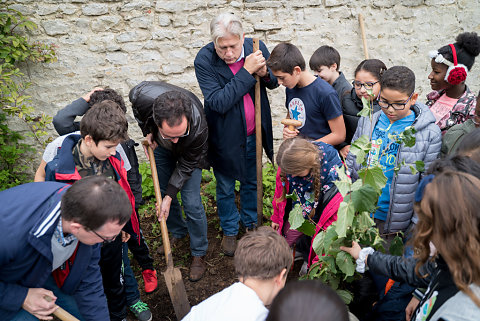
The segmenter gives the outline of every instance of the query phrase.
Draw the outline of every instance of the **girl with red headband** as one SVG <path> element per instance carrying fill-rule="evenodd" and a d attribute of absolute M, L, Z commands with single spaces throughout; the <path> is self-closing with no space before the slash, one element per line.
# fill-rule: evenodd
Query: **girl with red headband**
<path fill-rule="evenodd" d="M 440 127 L 443 135 L 450 127 L 464 122 L 468 119 L 473 117 L 476 104 L 476 98 L 475 94 L 471 92 L 465 83 L 468 74 L 474 63 L 475 57 L 479 55 L 480 51 L 480 37 L 474 32 L 466 32 L 457 36 L 455 43 L 444 46 L 437 50 L 429 53 L 431 60 L 432 70 L 428 77 L 431 87 L 434 91 L 427 95 L 427 104 L 434 115 L 436 119 L 436 124 Z"/>

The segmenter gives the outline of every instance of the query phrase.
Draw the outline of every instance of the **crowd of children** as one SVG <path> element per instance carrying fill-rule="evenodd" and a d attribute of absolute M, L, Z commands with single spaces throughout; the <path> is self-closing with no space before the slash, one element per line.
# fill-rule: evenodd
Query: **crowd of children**
<path fill-rule="evenodd" d="M 372 217 L 387 245 L 400 231 L 416 250 L 405 253 L 403 258 L 377 252 L 353 242 L 351 247 L 341 247 L 356 259 L 357 270 L 372 278 L 380 289 L 385 290 L 384 278 L 393 280 L 404 291 L 394 310 L 383 308 L 392 303 L 379 293 L 376 306 L 357 318 L 364 320 L 476 320 L 480 317 L 480 219 L 478 212 L 480 196 L 480 110 L 478 98 L 466 84 L 467 76 L 480 52 L 480 36 L 466 32 L 459 35 L 454 42 L 429 53 L 432 70 L 428 77 L 433 91 L 424 99 L 417 94 L 415 74 L 406 66 L 387 67 L 380 59 L 366 59 L 355 68 L 351 85 L 340 70 L 340 53 L 334 48 L 325 45 L 316 50 L 309 61 L 310 72 L 299 49 L 291 43 L 279 43 L 266 60 L 259 52 L 247 56 L 248 60 L 257 59 L 257 72 L 274 87 L 278 84 L 286 86 L 287 117 L 302 122 L 298 129 L 283 128 L 283 140 L 276 157 L 278 168 L 270 227 L 245 226 L 251 230 L 236 245 L 233 240 L 227 255 L 233 255 L 239 281 L 192 308 L 186 320 L 355 320 L 335 292 L 316 281 L 292 283 L 283 288 L 296 251 L 303 255 L 303 274 L 312 260 L 311 238 L 289 227 L 288 213 L 298 204 L 305 219 L 315 224 L 318 232 L 336 221 L 338 208 L 343 198 L 334 183 L 338 178 L 338 171 L 345 171 L 355 181 L 363 167 L 350 150 L 352 143 L 365 134 L 371 142 L 367 166 L 380 165 L 387 179 Z M 157 289 L 157 277 L 148 248 L 139 226 L 138 208 L 142 204 L 141 181 L 134 141 L 127 136 L 126 107 L 121 96 L 111 89 L 96 88 L 58 112 L 54 119 L 55 128 L 61 136 L 47 146 L 34 181 L 74 182 L 88 176 L 106 176 L 116 181 L 127 194 L 131 204 L 130 218 L 119 237 L 105 237 L 94 233 L 103 240 L 99 263 L 111 321 L 125 321 L 129 308 L 140 321 L 152 321 L 152 314 L 141 298 L 128 256 L 128 249 L 141 267 L 146 294 Z M 164 121 L 174 134 L 166 133 L 157 122 L 151 124 L 157 133 L 149 132 L 168 142 L 164 147 L 173 155 L 178 151 L 172 146 L 198 129 L 188 121 L 197 116 L 202 135 L 201 161 L 206 158 L 207 132 L 205 117 L 198 106 L 198 116 L 178 114 L 179 122 Z M 190 279 L 194 281 L 202 277 L 206 267 L 203 259 L 207 247 L 205 231 L 205 247 L 195 260 L 198 274 L 191 270 Z M 409 148 L 398 139 L 404 131 L 414 127 L 415 145 Z M 243 56 L 223 59 L 228 64 L 242 63 L 231 75 L 242 74 L 244 51 Z M 404 160 L 408 164 L 423 162 L 428 173 L 414 172 L 407 166 L 400 166 Z M 358 116 L 366 104 L 371 107 L 372 117 Z M 184 101 L 187 110 L 191 102 L 184 94 L 178 94 L 175 99 Z M 62 278 L 63 266 L 53 272 L 54 279 Z M 227 33 L 223 38 L 236 40 L 236 34 Z M 202 169 L 193 160 L 185 158 L 195 164 L 196 175 Z M 184 180 L 189 180 L 193 170 L 182 176 Z M 84 116 L 80 122 L 75 122 L 76 116 Z M 395 300 L 393 290 L 387 299 Z M 166 193 L 173 190 L 170 181 Z M 179 184 L 173 191 L 184 190 Z M 286 194 L 295 194 L 293 200 Z"/>

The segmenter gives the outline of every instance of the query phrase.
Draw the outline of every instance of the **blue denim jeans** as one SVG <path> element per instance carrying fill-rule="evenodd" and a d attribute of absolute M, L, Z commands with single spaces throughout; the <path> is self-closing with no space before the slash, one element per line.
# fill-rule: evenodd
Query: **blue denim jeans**
<path fill-rule="evenodd" d="M 235 204 L 235 179 L 220 173 L 214 169 L 214 173 L 217 181 L 216 190 L 216 194 L 217 208 L 220 222 L 224 235 L 229 236 L 237 235 L 239 227 L 238 223 L 240 219 L 242 223 L 247 229 L 257 225 L 257 203 L 256 158 L 256 144 L 255 135 L 251 135 L 247 137 L 246 152 L 247 159 L 246 164 L 247 173 L 244 182 L 240 184 L 240 203 L 241 207 L 240 214 Z"/>
<path fill-rule="evenodd" d="M 196 168 L 192 173 L 190 178 L 184 184 L 180 191 L 183 208 L 186 217 L 186 221 L 182 215 L 182 209 L 176 197 L 173 197 L 167 222 L 167 226 L 173 237 L 180 238 L 184 237 L 188 233 L 190 236 L 190 246 L 192 256 L 202 256 L 206 255 L 208 246 L 207 233 L 207 220 L 200 194 L 200 185 L 202 177 L 202 169 Z M 169 180 L 176 166 L 177 161 L 170 151 L 162 147 L 157 147 L 154 152 L 159 181 L 163 197 L 168 184 Z"/>
<path fill-rule="evenodd" d="M 128 256 L 128 247 L 127 243 L 123 243 L 122 249 L 123 271 L 124 284 L 126 299 L 127 306 L 130 306 L 138 300 L 140 299 L 140 294 L 138 288 L 138 284 L 136 280 L 132 269 L 130 265 L 130 260 Z"/>
<path fill-rule="evenodd" d="M 84 320 L 80 313 L 76 302 L 73 296 L 65 294 L 59 289 L 54 280 L 52 276 L 50 275 L 46 283 L 46 284 L 42 287 L 53 292 L 56 297 L 57 297 L 56 304 L 74 316 L 78 319 L 82 321 Z M 13 321 L 36 321 L 40 320 L 22 308 L 12 320 Z"/>

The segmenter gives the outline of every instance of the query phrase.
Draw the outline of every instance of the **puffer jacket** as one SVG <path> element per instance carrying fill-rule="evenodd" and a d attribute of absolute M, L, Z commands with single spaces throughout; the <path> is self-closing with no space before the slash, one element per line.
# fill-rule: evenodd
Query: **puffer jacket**
<path fill-rule="evenodd" d="M 160 81 L 145 81 L 132 88 L 129 94 L 129 99 L 132 104 L 133 113 L 144 135 L 151 133 L 158 145 L 172 152 L 177 161 L 177 165 L 171 176 L 165 193 L 173 198 L 183 186 L 185 182 L 189 179 L 194 169 L 198 168 L 209 169 L 207 158 L 208 140 L 208 130 L 202 104 L 198 98 L 191 92 L 182 88 Z M 173 143 L 169 140 L 162 139 L 158 132 L 158 128 L 153 119 L 153 102 L 159 95 L 171 91 L 178 91 L 184 94 L 190 98 L 192 102 L 192 119 L 189 120 L 190 131 L 188 136 L 180 138 L 177 143 Z"/>
<path fill-rule="evenodd" d="M 403 159 L 408 166 L 402 166 L 400 169 L 393 177 L 390 193 L 390 204 L 384 231 L 379 231 L 382 233 L 389 233 L 401 231 L 406 231 L 411 222 L 416 223 L 418 219 L 413 216 L 413 207 L 415 191 L 423 173 L 412 174 L 410 167 L 416 161 L 423 161 L 426 170 L 434 160 L 438 158 L 441 147 L 441 140 L 442 138 L 440 130 L 435 123 L 435 118 L 428 108 L 424 104 L 417 103 L 410 108 L 415 114 L 415 119 L 413 125 L 416 130 L 415 138 L 417 143 L 412 147 L 407 147 L 402 144 L 399 149 L 397 155 L 397 168 Z M 352 142 L 363 135 L 367 135 L 371 139 L 371 124 L 369 119 L 365 117 L 361 117 Z M 361 170 L 361 164 L 356 163 L 356 157 L 350 152 L 346 159 L 346 165 L 350 172 L 352 179 L 358 179 L 357 171 Z M 373 123 L 375 127 L 382 112 L 381 110 L 373 115 Z"/>
<path fill-rule="evenodd" d="M 408 283 L 410 286 L 427 288 L 427 291 L 414 312 L 411 320 L 424 320 L 429 321 L 452 320 L 459 320 L 472 321 L 477 320 L 480 313 L 480 308 L 463 292 L 458 289 L 455 284 L 446 262 L 440 254 L 434 261 L 428 261 L 419 269 L 419 276 L 415 272 L 416 260 L 412 258 L 407 259 L 399 256 L 394 256 L 381 253 L 376 251 L 367 256 L 367 266 L 372 273 L 386 276 L 396 281 Z M 480 297 L 480 286 L 471 283 L 470 288 L 476 297 Z"/>

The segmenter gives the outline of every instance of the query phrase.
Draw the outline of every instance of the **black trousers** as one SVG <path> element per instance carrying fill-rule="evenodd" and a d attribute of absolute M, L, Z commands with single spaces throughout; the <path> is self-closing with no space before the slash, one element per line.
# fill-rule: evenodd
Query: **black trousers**
<path fill-rule="evenodd" d="M 122 260 L 122 244 L 121 235 L 118 235 L 114 242 L 106 244 L 103 244 L 101 251 L 101 257 L 99 263 L 103 281 L 104 290 L 107 300 L 111 321 L 120 321 L 126 318 L 127 313 L 126 304 L 126 298 L 123 281 L 121 274 Z"/>
<path fill-rule="evenodd" d="M 153 264 L 153 260 L 149 253 L 149 249 L 146 243 L 142 231 L 141 234 L 140 244 L 133 236 L 127 241 L 128 247 L 134 258 L 138 263 L 142 269 L 142 271 L 149 269 L 154 270 Z M 138 219 L 140 223 L 138 212 L 138 208 L 135 209 L 135 211 Z"/>

